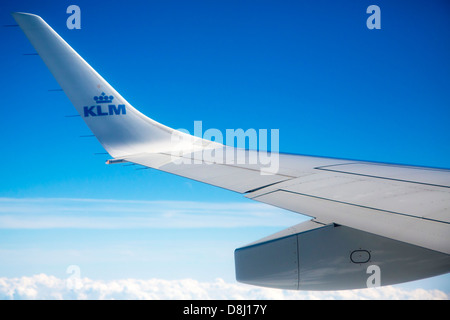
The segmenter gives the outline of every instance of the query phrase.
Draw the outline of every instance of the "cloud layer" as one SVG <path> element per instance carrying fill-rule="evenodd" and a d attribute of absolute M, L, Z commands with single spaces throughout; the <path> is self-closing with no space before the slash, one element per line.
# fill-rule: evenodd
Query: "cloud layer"
<path fill-rule="evenodd" d="M 5 229 L 85 228 L 92 229 L 157 228 L 206 228 L 217 227 L 222 228 L 256 226 L 288 226 L 308 219 L 306 217 L 260 203 L 252 202 L 248 203 L 242 202 L 235 203 L 213 202 L 165 201 L 147 201 L 100 199 L 50 198 L 0 198 L 0 228 Z"/>
<path fill-rule="evenodd" d="M 395 287 L 333 292 L 287 291 L 254 287 L 219 279 L 209 282 L 190 279 L 175 280 L 151 279 L 124 279 L 103 281 L 77 277 L 77 270 L 66 279 L 54 277 L 42 262 L 43 256 L 53 269 L 64 268 L 70 263 L 81 264 L 91 271 L 107 265 L 119 265 L 112 278 L 124 276 L 123 270 L 119 270 L 125 261 L 147 266 L 150 260 L 154 269 L 145 273 L 164 278 L 157 268 L 164 268 L 175 254 L 168 254 L 166 249 L 174 244 L 173 239 L 148 236 L 147 230 L 139 230 L 139 236 L 131 237 L 128 232 L 136 233 L 136 229 L 163 229 L 162 232 L 178 232 L 177 229 L 194 228 L 277 227 L 284 227 L 298 223 L 309 218 L 257 203 L 224 203 L 202 202 L 135 201 L 100 199 L 29 199 L 0 198 L 0 228 L 7 235 L 33 232 L 33 243 L 26 236 L 22 242 L 12 242 L 0 251 L 0 257 L 3 262 L 3 272 L 16 277 L 0 277 L 0 299 L 193 299 L 281 299 L 285 300 L 320 299 L 449 299 L 448 294 L 438 290 L 406 290 Z M 202 251 L 197 251 L 195 241 L 203 241 L 203 238 L 196 238 L 189 244 L 183 241 L 187 249 L 182 257 L 176 259 L 189 262 L 201 258 L 207 271 L 218 267 L 212 263 L 225 260 L 222 254 L 205 257 L 209 251 L 217 251 L 218 246 L 223 250 L 228 250 L 227 243 L 220 237 L 212 249 L 208 247 L 209 242 L 202 242 Z M 102 238 L 97 234 L 98 229 L 129 229 L 115 238 Z M 78 231 L 65 237 L 67 227 L 76 230 L 97 229 L 91 236 L 78 239 Z M 49 245 L 47 238 L 48 229 L 60 229 L 62 233 L 52 232 L 56 239 Z M 124 248 L 130 251 L 135 256 L 121 254 Z M 187 276 L 196 278 L 197 267 Z M 168 242 L 163 248 L 158 247 L 160 241 Z M 10 272 L 14 267 L 24 269 L 19 272 Z M 20 275 L 41 273 L 30 277 Z M 91 263 L 98 267 L 89 269 Z M 137 277 L 146 277 L 133 273 Z M 59 245 L 52 245 L 55 240 Z M 101 233 L 103 237 L 109 234 Z M 36 252 L 36 242 L 39 248 Z"/>
<path fill-rule="evenodd" d="M 267 300 L 300 300 L 323 299 L 343 299 L 347 300 L 364 299 L 407 299 L 418 300 L 439 299 L 448 300 L 449 296 L 442 291 L 417 289 L 410 291 L 389 286 L 385 287 L 359 290 L 318 292 L 312 291 L 289 291 L 256 287 L 233 283 L 228 283 L 221 279 L 217 279 L 212 282 L 201 282 L 191 279 L 173 280 L 151 279 L 128 279 L 104 281 L 85 278 L 71 277 L 64 279 L 57 278 L 53 276 L 44 274 L 39 274 L 30 277 L 10 278 L 0 278 L 0 299 L 6 300 L 15 299 L 66 299 L 73 300 L 77 299 L 102 300 L 114 299 L 153 300 L 159 299 L 170 300 L 206 300 L 210 299 L 223 300 L 237 300 L 241 299 L 248 300 L 262 299 Z"/>

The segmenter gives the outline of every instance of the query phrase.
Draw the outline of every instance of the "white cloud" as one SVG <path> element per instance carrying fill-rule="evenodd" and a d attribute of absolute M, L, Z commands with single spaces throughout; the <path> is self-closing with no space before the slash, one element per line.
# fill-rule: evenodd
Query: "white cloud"
<path fill-rule="evenodd" d="M 104 281 L 81 278 L 60 279 L 46 274 L 40 274 L 29 277 L 11 278 L 0 278 L 0 299 L 83 299 L 96 300 L 119 299 L 126 300 L 131 299 L 136 300 L 141 299 L 154 300 L 158 299 L 171 300 L 206 300 L 210 299 L 221 300 L 256 300 L 260 299 L 269 300 L 342 299 L 348 300 L 365 299 L 402 299 L 422 300 L 435 299 L 448 300 L 449 296 L 444 292 L 437 290 L 426 290 L 422 289 L 406 290 L 390 286 L 386 287 L 343 291 L 289 291 L 263 288 L 234 283 L 228 283 L 221 279 L 217 279 L 212 282 L 201 282 L 191 279 L 173 280 L 151 279 L 128 279 Z"/>

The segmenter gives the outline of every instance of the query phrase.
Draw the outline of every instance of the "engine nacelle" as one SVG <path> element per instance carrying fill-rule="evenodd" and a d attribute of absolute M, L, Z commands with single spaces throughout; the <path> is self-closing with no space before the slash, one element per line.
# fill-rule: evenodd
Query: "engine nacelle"
<path fill-rule="evenodd" d="M 388 285 L 420 279 L 450 272 L 450 256 L 442 253 L 383 237 L 347 227 L 333 224 L 323 226 L 312 221 L 308 221 L 282 231 L 241 248 L 235 250 L 235 264 L 237 281 L 248 284 L 266 287 L 297 290 L 334 290 L 363 288 Z"/>

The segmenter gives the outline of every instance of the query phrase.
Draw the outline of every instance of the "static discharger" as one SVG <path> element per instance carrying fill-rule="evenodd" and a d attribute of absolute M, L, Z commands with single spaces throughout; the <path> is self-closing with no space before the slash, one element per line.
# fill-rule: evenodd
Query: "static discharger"
<path fill-rule="evenodd" d="M 108 164 L 124 163 L 129 162 L 123 159 L 110 159 L 106 161 L 106 164 L 110 165 Z"/>

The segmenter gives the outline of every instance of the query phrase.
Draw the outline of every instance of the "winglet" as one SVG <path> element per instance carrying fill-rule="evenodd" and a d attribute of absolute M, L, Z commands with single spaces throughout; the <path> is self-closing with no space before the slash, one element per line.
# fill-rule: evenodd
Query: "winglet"
<path fill-rule="evenodd" d="M 116 158 L 122 158 L 127 155 L 143 153 L 170 152 L 181 146 L 180 139 L 173 139 L 174 135 L 187 141 L 186 136 L 190 137 L 190 143 L 184 145 L 191 153 L 193 145 L 204 145 L 203 143 L 199 144 L 197 140 L 202 140 L 170 128 L 147 117 L 133 107 L 100 75 L 74 50 L 40 17 L 32 13 L 11 13 L 33 46 L 90 129 L 109 154 Z M 176 140 L 176 145 L 172 142 Z"/>

